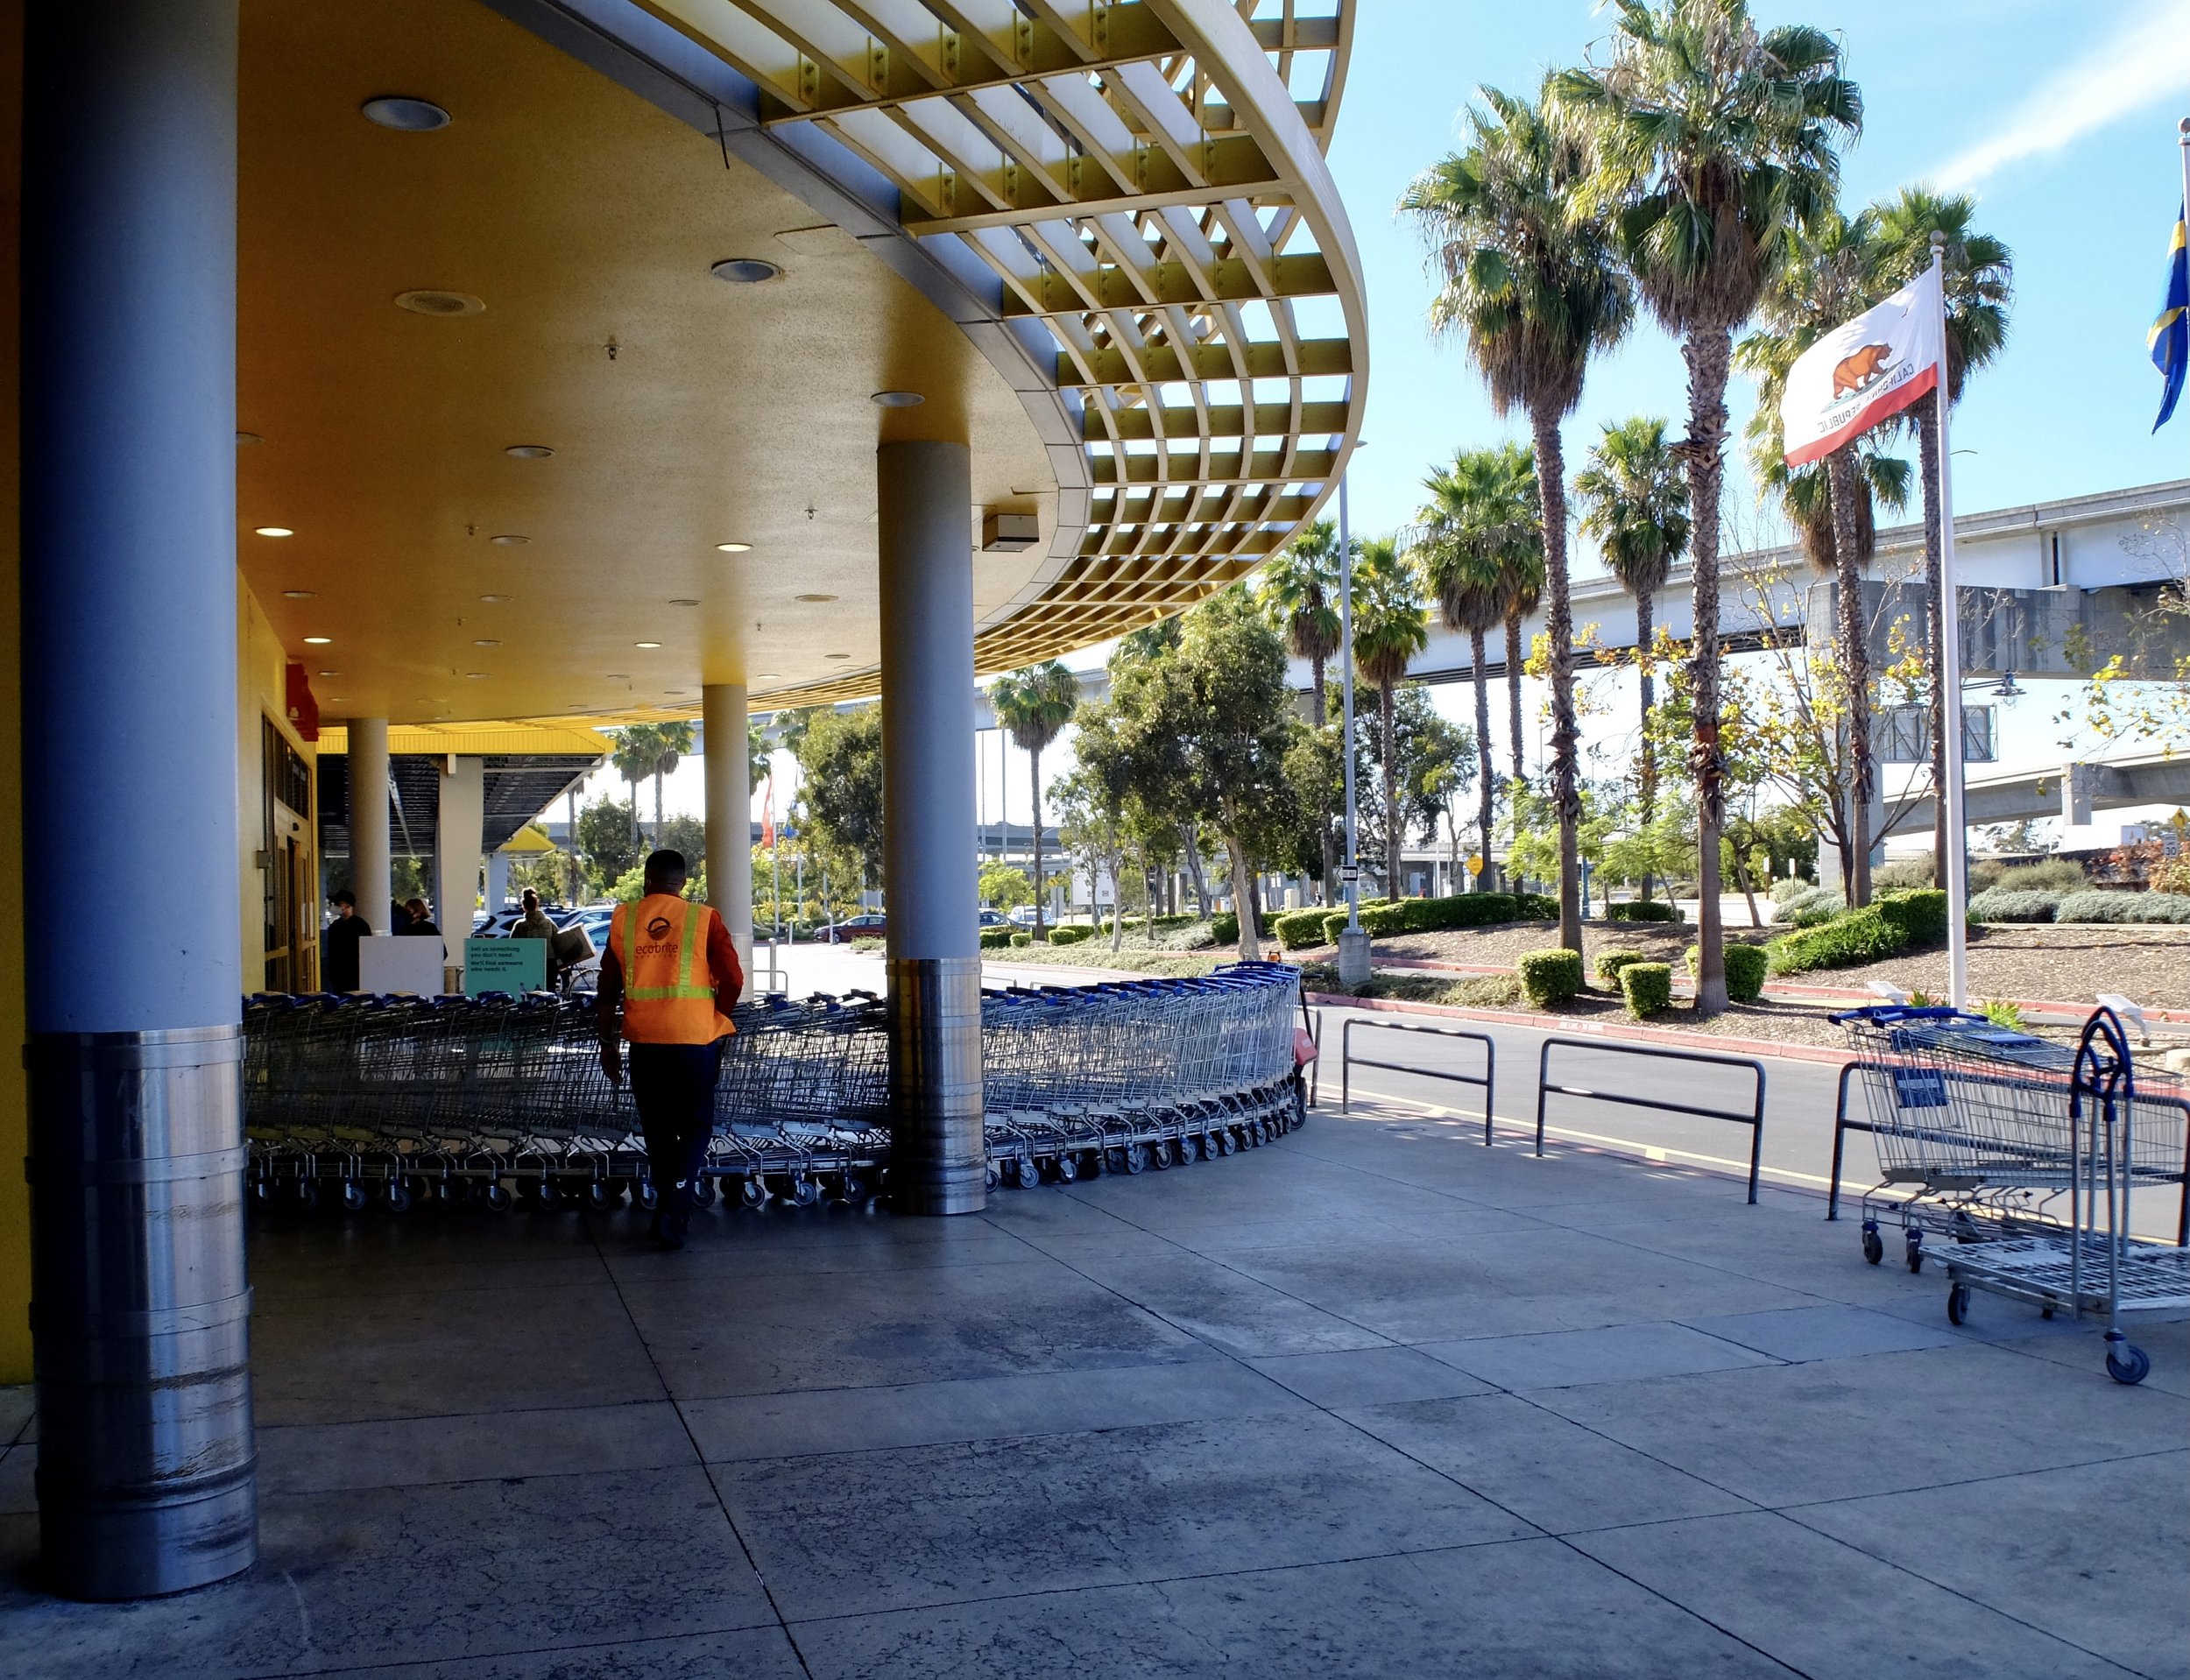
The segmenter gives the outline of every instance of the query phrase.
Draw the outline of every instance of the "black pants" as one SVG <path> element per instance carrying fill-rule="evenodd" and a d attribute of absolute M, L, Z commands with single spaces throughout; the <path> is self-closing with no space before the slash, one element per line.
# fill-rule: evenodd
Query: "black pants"
<path fill-rule="evenodd" d="M 627 1046 L 632 1088 L 647 1149 L 650 1180 L 662 1198 L 662 1207 L 680 1219 L 691 1207 L 693 1187 L 705 1157 L 713 1114 L 714 1095 L 721 1064 L 722 1045 L 720 1041 L 703 1045 L 633 1043 Z"/>

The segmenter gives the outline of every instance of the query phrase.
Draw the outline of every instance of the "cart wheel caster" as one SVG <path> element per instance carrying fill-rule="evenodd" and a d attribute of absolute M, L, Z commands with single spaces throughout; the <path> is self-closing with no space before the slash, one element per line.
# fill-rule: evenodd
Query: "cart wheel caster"
<path fill-rule="evenodd" d="M 984 1178 L 985 1189 L 993 1191 L 1000 1186 L 1001 1182 L 1000 1169 L 995 1161 L 991 1161 L 986 1164 L 984 1170 Z"/>
<path fill-rule="evenodd" d="M 2106 1366 L 2109 1374 L 2117 1382 L 2129 1387 L 2144 1381 L 2151 1368 L 2149 1358 L 2142 1350 L 2123 1341 L 2109 1346 L 2106 1357 Z"/>
<path fill-rule="evenodd" d="M 585 1202 L 589 1209 L 597 1211 L 607 1211 L 621 1201 L 620 1190 L 604 1181 L 597 1180 L 589 1183 L 585 1191 Z"/>
<path fill-rule="evenodd" d="M 1157 1170 L 1166 1170 L 1172 1165 L 1171 1145 L 1169 1140 L 1159 1140 L 1148 1147 L 1151 1163 Z"/>
<path fill-rule="evenodd" d="M 444 1205 L 452 1205 L 463 1200 L 463 1190 L 461 1185 L 454 1181 L 444 1178 L 435 1184 L 434 1193 L 435 1200 Z"/>
<path fill-rule="evenodd" d="M 637 1207 L 644 1211 L 652 1211 L 659 1206 L 660 1196 L 658 1189 L 649 1182 L 643 1182 L 637 1186 L 633 1195 Z"/>
<path fill-rule="evenodd" d="M 712 1180 L 703 1175 L 695 1180 L 692 1190 L 692 1204 L 696 1208 L 704 1209 L 711 1207 L 717 1199 L 716 1187 Z"/>
<path fill-rule="evenodd" d="M 1956 1284 L 1951 1288 L 1947 1302 L 1947 1315 L 1951 1324 L 1959 1327 L 1965 1323 L 1969 1308 L 1970 1292 L 1967 1285 Z"/>
<path fill-rule="evenodd" d="M 800 1176 L 792 1179 L 788 1198 L 796 1207 L 809 1208 L 820 1202 L 822 1192 L 819 1183 L 809 1178 Z"/>
<path fill-rule="evenodd" d="M 1125 1168 L 1128 1175 L 1140 1175 L 1146 1170 L 1149 1163 L 1149 1151 L 1145 1144 L 1135 1143 L 1126 1150 Z"/>
<path fill-rule="evenodd" d="M 1882 1263 L 1883 1252 L 1883 1240 L 1875 1228 L 1867 1226 L 1862 1233 L 1862 1251 L 1867 1262 L 1875 1266 Z"/>
<path fill-rule="evenodd" d="M 2050 1305 L 2041 1308 L 2041 1319 L 2051 1321 L 2055 1316 L 2055 1309 Z"/>
<path fill-rule="evenodd" d="M 506 1211 L 512 1204 L 511 1193 L 505 1186 L 497 1181 L 487 1183 L 484 1188 L 481 1197 L 483 1203 L 488 1209 L 498 1212 Z"/>
<path fill-rule="evenodd" d="M 400 1180 L 390 1181 L 386 1188 L 385 1199 L 387 1209 L 393 1213 L 402 1213 L 407 1211 L 413 1204 L 412 1192 Z"/>
<path fill-rule="evenodd" d="M 307 1209 L 316 1209 L 320 1198 L 317 1185 L 308 1180 L 300 1181 L 296 1188 L 296 1197 L 299 1206 Z"/>
<path fill-rule="evenodd" d="M 1216 1133 L 1219 1154 L 1228 1158 L 1235 1154 L 1239 1147 L 1238 1141 L 1228 1129 Z"/>
<path fill-rule="evenodd" d="M 1022 1188 L 1038 1187 L 1042 1181 L 1042 1167 L 1041 1162 L 1030 1157 L 1021 1161 L 1019 1170 L 1019 1182 Z"/>
<path fill-rule="evenodd" d="M 1925 1259 L 1920 1232 L 1911 1230 L 1907 1233 L 1904 1247 L 1906 1263 L 1911 1274 L 1921 1273 Z"/>
<path fill-rule="evenodd" d="M 1078 1168 L 1074 1158 L 1068 1153 L 1058 1154 L 1056 1162 L 1056 1173 L 1057 1182 L 1069 1183 L 1073 1182 L 1078 1177 Z"/>
<path fill-rule="evenodd" d="M 757 1210 L 765 1206 L 768 1199 L 768 1191 L 763 1177 L 756 1174 L 746 1178 L 743 1183 L 740 1195 L 741 1204 L 748 1210 Z"/>
<path fill-rule="evenodd" d="M 856 1207 L 863 1204 L 869 1194 L 865 1182 L 855 1174 L 846 1172 L 839 1181 L 837 1199 L 845 1205 Z"/>

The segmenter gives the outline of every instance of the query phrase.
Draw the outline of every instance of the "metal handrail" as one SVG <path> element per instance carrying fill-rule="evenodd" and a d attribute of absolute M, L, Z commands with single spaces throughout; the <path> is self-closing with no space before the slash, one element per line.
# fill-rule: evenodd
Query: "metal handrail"
<path fill-rule="evenodd" d="M 1350 1111 L 1350 1072 L 1357 1059 L 1351 1049 L 1351 1034 L 1355 1028 L 1427 1035 L 1476 1041 L 1485 1046 L 1486 1069 L 1480 1076 L 1361 1057 L 1358 1064 L 1478 1087 L 1483 1091 L 1484 1144 L 1491 1145 L 1494 1098 L 1495 1041 L 1489 1034 L 1468 1030 L 1356 1018 L 1345 1020 L 1341 1036 L 1342 1114 Z"/>
<path fill-rule="evenodd" d="M 1871 1121 L 1851 1117 L 1848 1112 L 1848 1091 L 1851 1076 L 1862 1072 L 1890 1072 L 1888 1063 L 1857 1059 L 1842 1065 L 1838 1082 L 1826 1220 L 1838 1220 L 1846 1132 L 1857 1130 L 1876 1134 L 1883 1129 Z M 2186 1155 L 2181 1178 L 2182 1196 L 2178 1218 L 2177 1246 L 2190 1247 L 2190 1098 L 2139 1091 L 2136 1100 L 2141 1104 L 2162 1105 L 2181 1111 L 2186 1119 Z M 1933 1141 L 1957 1141 L 1956 1134 L 1913 1131 L 1897 1127 L 1901 1135 L 1912 1135 Z M 2003 1079 L 2001 1083 L 2020 1084 L 2027 1083 L 2019 1079 Z M 1976 1080 L 1982 1076 L 1968 1075 L 1962 1076 Z"/>
<path fill-rule="evenodd" d="M 1748 1202 L 1757 1203 L 1767 1072 L 1757 1059 L 1555 1035 L 1546 1038 L 1540 1048 L 1535 1152 L 1540 1157 L 1544 1150 L 1546 1098 L 1551 1093 L 1748 1125 L 1752 1129 L 1752 1146 L 1748 1182 Z M 1641 1097 L 1584 1086 L 1551 1084 L 1549 1079 L 1549 1056 L 1555 1047 L 1624 1055 L 1744 1069 L 1755 1075 L 1755 1098 L 1750 1112 L 1745 1112 Z"/>

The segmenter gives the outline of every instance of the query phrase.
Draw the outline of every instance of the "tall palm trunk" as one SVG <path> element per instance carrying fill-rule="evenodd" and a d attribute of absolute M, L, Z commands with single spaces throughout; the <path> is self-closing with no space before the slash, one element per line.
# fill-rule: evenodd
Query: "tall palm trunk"
<path fill-rule="evenodd" d="M 1497 873 L 1493 858 L 1494 772 L 1487 676 L 1485 671 L 1486 636 L 1480 628 L 1471 630 L 1472 673 L 1475 705 L 1475 735 L 1478 755 L 1479 808 L 1479 847 L 1484 867 L 1476 879 L 1476 891 L 1491 891 L 1497 886 Z"/>
<path fill-rule="evenodd" d="M 1868 632 L 1857 552 L 1858 513 L 1855 498 L 1862 493 L 1852 444 L 1834 451 L 1826 460 L 1828 495 L 1835 545 L 1837 632 L 1845 698 L 1848 746 L 1847 785 L 1848 854 L 1842 861 L 1847 902 L 1854 907 L 1870 901 L 1870 811 L 1876 781 L 1872 752 Z"/>
<path fill-rule="evenodd" d="M 1572 602 L 1569 591 L 1566 508 L 1562 441 L 1557 413 L 1546 405 L 1532 413 L 1537 469 L 1543 506 L 1545 549 L 1546 632 L 1551 667 L 1553 792 L 1559 831 L 1559 914 L 1561 945 L 1579 953 L 1582 950 L 1579 826 L 1581 812 L 1578 765 L 1579 730 L 1573 686 Z"/>
<path fill-rule="evenodd" d="M 1682 343 L 1689 375 L 1690 431 L 1685 448 L 1691 484 L 1693 639 L 1690 658 L 1693 719 L 1690 761 L 1698 805 L 1699 954 L 1695 1011 L 1707 1016 L 1723 1012 L 1727 1004 L 1721 917 L 1720 839 L 1725 818 L 1724 758 L 1719 738 L 1721 709 L 1719 632 L 1720 606 L 1720 519 L 1727 414 L 1724 401 L 1731 356 L 1731 333 L 1726 327 L 1693 327 Z"/>
<path fill-rule="evenodd" d="M 1524 660 L 1521 632 L 1521 616 L 1518 611 L 1508 612 L 1505 619 L 1505 658 L 1509 716 L 1508 719 L 1513 782 L 1519 785 L 1526 780 L 1523 745 L 1522 680 Z"/>
<path fill-rule="evenodd" d="M 1919 472 L 1923 496 L 1926 614 L 1929 731 L 1934 796 L 1933 885 L 1943 889 L 1947 885 L 1946 731 L 1949 709 L 1944 686 L 1943 610 L 1943 547 L 1939 425 L 1943 394 L 1935 391 L 1915 405 L 1920 449 Z M 1949 914 L 1960 914 L 1960 907 L 1949 906 Z M 1958 727 L 1960 706 L 1953 708 Z"/>
<path fill-rule="evenodd" d="M 1336 855 L 1332 814 L 1327 797 L 1319 799 L 1317 811 L 1321 867 L 1319 885 L 1325 903 L 1333 902 L 1333 888 L 1336 879 Z M 1325 661 L 1320 653 L 1311 660 L 1313 727 L 1320 732 L 1328 718 Z"/>
<path fill-rule="evenodd" d="M 1654 639 L 1653 592 L 1646 589 L 1635 590 L 1636 632 L 1641 729 L 1639 770 L 1640 799 L 1642 823 L 1646 828 L 1653 818 L 1657 774 L 1650 718 L 1654 707 L 1654 674 L 1649 660 Z M 1652 877 L 1646 871 L 1641 884 L 1641 895 L 1646 902 L 1650 897 Z"/>
<path fill-rule="evenodd" d="M 1046 942 L 1042 838 L 1038 748 L 1028 751 L 1030 765 L 1032 819 L 1033 822 L 1032 850 L 1035 894 L 1035 917 L 1034 939 L 1035 942 Z"/>
<path fill-rule="evenodd" d="M 653 844 L 658 849 L 661 845 L 664 822 L 664 776 L 658 769 L 654 776 L 654 817 Z"/>
<path fill-rule="evenodd" d="M 1403 826 L 1398 805 L 1396 772 L 1395 686 L 1386 683 L 1379 688 L 1381 765 L 1386 822 L 1386 897 L 1395 900 L 1402 896 L 1400 879 Z"/>

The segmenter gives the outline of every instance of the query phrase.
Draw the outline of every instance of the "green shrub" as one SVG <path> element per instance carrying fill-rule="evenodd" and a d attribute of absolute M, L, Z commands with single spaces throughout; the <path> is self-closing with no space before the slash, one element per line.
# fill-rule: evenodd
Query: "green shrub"
<path fill-rule="evenodd" d="M 1880 893 L 1897 889 L 1926 889 L 1933 886 L 1934 865 L 1932 855 L 1927 851 L 1917 857 L 1884 864 L 1873 870 L 1872 878 L 1873 889 Z"/>
<path fill-rule="evenodd" d="M 1002 927 L 992 927 L 982 929 L 979 939 L 979 946 L 983 950 L 1007 949 L 1013 942 L 1013 932 L 1010 928 Z"/>
<path fill-rule="evenodd" d="M 1347 911 L 1341 909 L 1324 913 L 1324 943 L 1335 945 L 1341 932 L 1346 928 L 1348 920 Z"/>
<path fill-rule="evenodd" d="M 1012 948 L 1021 949 L 1031 947 L 1033 937 L 1031 931 L 1016 931 L 1010 934 L 1009 942 Z"/>
<path fill-rule="evenodd" d="M 1607 919 L 1614 921 L 1636 922 L 1671 922 L 1678 919 L 1675 905 L 1663 900 L 1635 900 L 1612 903 L 1607 910 Z"/>
<path fill-rule="evenodd" d="M 2190 899 L 2178 894 L 2137 891 L 2088 890 L 2069 893 L 2059 901 L 2055 919 L 2062 922 L 2133 924 L 2190 924 Z"/>
<path fill-rule="evenodd" d="M 1270 929 L 1285 949 L 1306 949 L 1327 942 L 1325 934 L 1325 922 L 1329 914 L 1325 908 L 1318 907 L 1286 913 L 1273 919 Z"/>
<path fill-rule="evenodd" d="M 1969 872 L 1973 890 L 1989 891 L 1996 887 L 2017 891 L 2046 890 L 2066 894 L 2090 886 L 2082 866 L 2073 858 L 2050 858 L 2033 863 L 2011 863 L 1998 859 L 1985 859 L 1974 862 Z"/>
<path fill-rule="evenodd" d="M 1240 938 L 1239 918 L 1235 913 L 1220 913 L 1212 919 L 1211 925 L 1212 940 L 1215 944 L 1236 946 Z"/>
<path fill-rule="evenodd" d="M 1522 893 L 1515 897 L 1516 910 L 1515 920 L 1557 921 L 1560 914 L 1557 898 L 1544 894 Z"/>
<path fill-rule="evenodd" d="M 1812 887 L 1801 893 L 1791 897 L 1778 907 L 1775 916 L 1775 925 L 1797 928 L 1819 926 L 1847 911 L 1846 900 L 1837 887 Z"/>
<path fill-rule="evenodd" d="M 1975 893 L 1969 901 L 1967 914 L 1971 922 L 1986 924 L 2042 923 L 2053 921 L 2064 895 L 2050 889 L 2020 890 L 2000 886 Z"/>
<path fill-rule="evenodd" d="M 1671 1006 L 1671 965 L 1658 962 L 1640 962 L 1624 965 L 1620 973 L 1620 985 L 1629 1013 L 1638 1020 L 1661 1013 Z"/>
<path fill-rule="evenodd" d="M 1583 990 L 1584 976 L 1581 954 L 1561 947 L 1522 953 L 1517 964 L 1522 987 L 1531 1001 L 1541 1007 L 1571 1001 Z"/>
<path fill-rule="evenodd" d="M 1994 1026 L 2010 1031 L 2021 1032 L 2026 1024 L 2021 1008 L 2012 1000 L 2002 999 L 1984 1000 L 1979 1006 L 1979 1013 Z"/>
<path fill-rule="evenodd" d="M 1947 930 L 1946 895 L 1944 890 L 1927 887 L 1894 890 L 1881 893 L 1875 905 L 1885 919 L 1901 930 L 1908 944 L 1926 945 L 1944 940 Z"/>
<path fill-rule="evenodd" d="M 1722 963 L 1729 999 L 1734 1001 L 1752 1002 L 1760 998 L 1770 964 L 1766 947 L 1729 941 L 1723 946 Z M 1686 967 L 1692 980 L 1699 975 L 1700 947 L 1691 944 L 1685 953 Z"/>
<path fill-rule="evenodd" d="M 1084 925 L 1067 925 L 1049 929 L 1049 943 L 1062 945 L 1074 944 L 1086 941 L 1093 935 L 1093 928 Z"/>
<path fill-rule="evenodd" d="M 1626 948 L 1604 950 L 1599 953 L 1593 965 L 1597 978 L 1616 986 L 1621 971 L 1627 966 L 1649 960 L 1649 954 L 1638 949 Z"/>
<path fill-rule="evenodd" d="M 1411 930 L 1409 907 L 1402 902 L 1363 908 L 1360 913 L 1360 924 L 1372 937 L 1388 936 Z"/>
<path fill-rule="evenodd" d="M 850 942 L 850 949 L 858 953 L 870 953 L 886 949 L 886 941 L 878 938 L 865 937 L 856 937 Z"/>
<path fill-rule="evenodd" d="M 1817 884 L 1798 876 L 1775 880 L 1768 895 L 1776 907 L 1784 907 L 1792 900 L 1815 889 Z"/>
<path fill-rule="evenodd" d="M 1854 965 L 1890 956 L 1906 946 L 1907 935 L 1875 905 L 1841 914 L 1826 923 L 1775 939 L 1767 948 L 1770 971 L 1784 974 Z"/>

